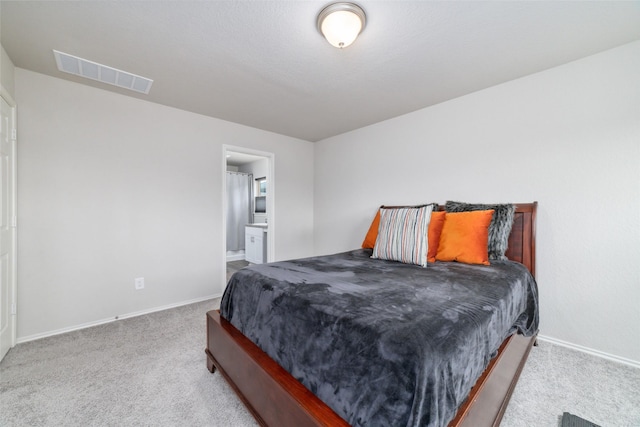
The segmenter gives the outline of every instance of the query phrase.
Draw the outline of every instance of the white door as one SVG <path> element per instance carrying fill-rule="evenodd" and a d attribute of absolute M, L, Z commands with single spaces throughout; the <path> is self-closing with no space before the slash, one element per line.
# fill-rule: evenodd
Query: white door
<path fill-rule="evenodd" d="M 16 230 L 15 226 L 16 210 L 15 160 L 16 150 L 15 125 L 15 108 L 7 103 L 4 92 L 0 98 L 1 107 L 0 122 L 0 259 L 0 360 L 5 356 L 9 349 L 15 345 L 15 268 Z"/>

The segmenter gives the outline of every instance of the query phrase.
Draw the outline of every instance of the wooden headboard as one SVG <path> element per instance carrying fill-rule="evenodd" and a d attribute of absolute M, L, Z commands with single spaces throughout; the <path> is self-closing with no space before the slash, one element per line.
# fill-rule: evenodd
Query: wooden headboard
<path fill-rule="evenodd" d="M 534 277 L 536 277 L 535 266 L 536 256 L 536 220 L 537 202 L 531 203 L 520 203 L 516 204 L 516 211 L 514 217 L 514 221 L 508 243 L 508 249 L 505 256 L 511 260 L 519 262 L 525 265 Z"/>

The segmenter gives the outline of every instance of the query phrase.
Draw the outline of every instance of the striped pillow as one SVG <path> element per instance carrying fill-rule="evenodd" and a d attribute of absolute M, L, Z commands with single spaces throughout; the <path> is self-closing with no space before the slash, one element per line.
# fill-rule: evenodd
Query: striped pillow
<path fill-rule="evenodd" d="M 378 234 L 371 258 L 398 261 L 409 264 L 416 264 L 423 267 L 427 267 L 428 235 L 428 227 L 433 207 L 429 205 L 420 207 L 400 208 L 380 208 L 380 222 Z"/>

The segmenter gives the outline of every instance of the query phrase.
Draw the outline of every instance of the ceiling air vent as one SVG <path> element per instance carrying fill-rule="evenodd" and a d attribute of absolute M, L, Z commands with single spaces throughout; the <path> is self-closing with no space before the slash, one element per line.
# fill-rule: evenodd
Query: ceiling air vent
<path fill-rule="evenodd" d="M 148 94 L 152 84 L 153 80 L 120 70 L 90 61 L 68 54 L 53 50 L 57 65 L 60 71 L 102 82 L 141 93 Z"/>

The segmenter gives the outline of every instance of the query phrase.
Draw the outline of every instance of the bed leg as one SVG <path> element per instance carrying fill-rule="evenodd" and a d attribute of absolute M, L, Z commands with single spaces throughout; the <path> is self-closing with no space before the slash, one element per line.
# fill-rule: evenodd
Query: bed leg
<path fill-rule="evenodd" d="M 205 353 L 207 354 L 207 368 L 211 373 L 215 373 L 216 369 L 216 368 L 212 360 L 212 358 L 208 350 L 205 349 Z"/>

